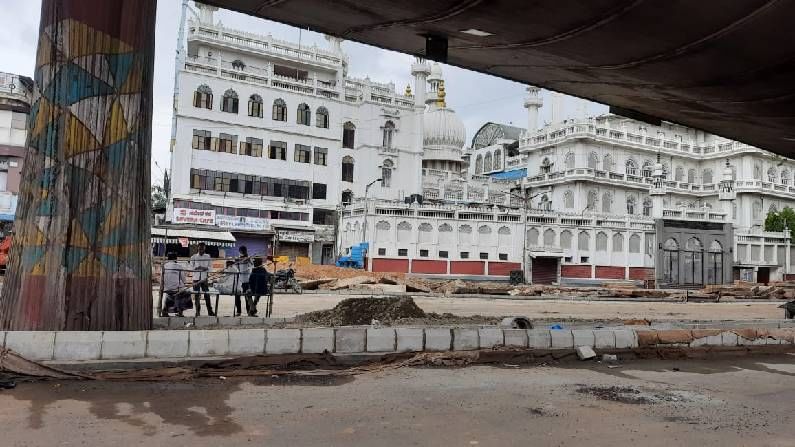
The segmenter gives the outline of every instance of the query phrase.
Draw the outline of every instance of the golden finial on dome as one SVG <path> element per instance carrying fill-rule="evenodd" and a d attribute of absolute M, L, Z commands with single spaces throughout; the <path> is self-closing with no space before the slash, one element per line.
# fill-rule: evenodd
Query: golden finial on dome
<path fill-rule="evenodd" d="M 408 83 L 405 89 L 405 96 L 409 97 L 412 96 L 412 92 L 411 88 L 409 84 Z"/>
<path fill-rule="evenodd" d="M 445 96 L 446 96 L 444 84 L 444 80 L 440 80 L 439 85 L 437 91 L 437 106 L 441 108 L 442 108 L 446 107 Z"/>

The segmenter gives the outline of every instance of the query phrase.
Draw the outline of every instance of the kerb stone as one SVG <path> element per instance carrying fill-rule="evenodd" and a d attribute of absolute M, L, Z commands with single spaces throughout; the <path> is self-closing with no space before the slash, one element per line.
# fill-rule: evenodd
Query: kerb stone
<path fill-rule="evenodd" d="M 503 329 L 504 342 L 505 346 L 524 347 L 528 347 L 528 337 L 527 330 L 521 329 Z"/>
<path fill-rule="evenodd" d="M 492 348 L 496 346 L 500 346 L 505 344 L 503 330 L 499 328 L 481 328 L 478 330 L 479 340 L 479 347 L 482 349 L 487 349 Z"/>
<path fill-rule="evenodd" d="M 191 330 L 189 340 L 189 357 L 219 356 L 227 355 L 229 350 L 229 341 L 228 330 Z"/>
<path fill-rule="evenodd" d="M 573 330 L 572 333 L 574 346 L 582 346 L 595 347 L 595 336 L 593 330 Z"/>
<path fill-rule="evenodd" d="M 373 328 L 367 328 L 367 352 L 394 352 L 396 349 L 396 333 L 394 328 L 381 328 L 377 329 Z"/>
<path fill-rule="evenodd" d="M 147 338 L 147 346 L 146 357 L 155 358 L 182 358 L 188 356 L 189 338 L 189 331 L 149 331 Z"/>
<path fill-rule="evenodd" d="M 598 349 L 612 349 L 616 347 L 616 340 L 615 336 L 614 331 L 610 330 L 595 330 L 593 331 L 595 342 L 594 347 Z"/>
<path fill-rule="evenodd" d="M 301 348 L 301 329 L 267 329 L 265 351 L 268 354 L 280 354 L 299 353 Z"/>
<path fill-rule="evenodd" d="M 336 330 L 335 345 L 336 352 L 343 353 L 357 353 L 366 352 L 366 328 L 339 328 Z"/>
<path fill-rule="evenodd" d="M 64 331 L 62 332 L 56 332 L 55 338 L 54 359 L 70 361 L 75 360 L 100 360 L 102 341 L 102 331 Z"/>
<path fill-rule="evenodd" d="M 424 330 L 425 334 L 425 351 L 437 352 L 448 351 L 451 349 L 452 337 L 450 328 L 427 328 Z"/>
<path fill-rule="evenodd" d="M 396 336 L 396 348 L 397 352 L 421 352 L 424 348 L 424 332 L 422 328 L 395 328 Z"/>
<path fill-rule="evenodd" d="M 571 330 L 550 330 L 551 340 L 551 349 L 571 349 L 574 347 L 574 343 L 573 334 Z"/>
<path fill-rule="evenodd" d="M 638 347 L 638 342 L 635 331 L 628 329 L 621 329 L 613 331 L 615 338 L 615 347 L 619 349 L 625 349 L 634 348 Z"/>
<path fill-rule="evenodd" d="M 327 350 L 330 354 L 334 352 L 335 334 L 334 328 L 308 328 L 302 330 L 302 345 L 301 352 L 306 353 L 322 353 Z"/>
<path fill-rule="evenodd" d="M 25 358 L 31 360 L 53 360 L 54 348 L 55 332 L 51 331 L 10 331 L 6 333 L 5 348 L 11 350 Z"/>
<path fill-rule="evenodd" d="M 116 359 L 137 359 L 144 358 L 146 354 L 147 335 L 147 331 L 105 331 L 102 336 L 101 358 L 109 360 Z"/>
<path fill-rule="evenodd" d="M 479 349 L 479 338 L 478 329 L 472 328 L 453 328 L 453 350 L 458 351 L 475 350 Z"/>
<path fill-rule="evenodd" d="M 265 353 L 265 341 L 266 331 L 263 329 L 228 329 L 229 343 L 228 355 L 253 355 Z"/>
<path fill-rule="evenodd" d="M 534 349 L 551 349 L 551 334 L 550 330 L 531 329 L 526 331 L 528 336 L 528 347 Z"/>

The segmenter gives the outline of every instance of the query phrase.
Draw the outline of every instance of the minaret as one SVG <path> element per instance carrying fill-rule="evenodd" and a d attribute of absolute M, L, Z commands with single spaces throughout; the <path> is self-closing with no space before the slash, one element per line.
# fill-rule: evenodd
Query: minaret
<path fill-rule="evenodd" d="M 414 111 L 413 118 L 416 131 L 414 141 L 415 158 L 418 174 L 416 175 L 414 188 L 416 193 L 423 193 L 422 184 L 422 162 L 424 151 L 424 116 L 427 87 L 427 78 L 430 73 L 430 68 L 423 58 L 417 57 L 411 67 L 411 73 L 414 78 Z"/>
<path fill-rule="evenodd" d="M 551 116 L 551 121 L 553 125 L 558 123 L 563 120 L 563 102 L 564 98 L 560 93 L 556 92 L 551 92 L 551 101 L 552 105 Z"/>
<path fill-rule="evenodd" d="M 543 105 L 543 101 L 540 95 L 540 89 L 533 86 L 528 86 L 527 91 L 528 95 L 525 99 L 524 103 L 524 107 L 527 108 L 528 119 L 528 123 L 527 127 L 528 135 L 534 133 L 538 128 L 538 122 L 539 108 Z"/>
<path fill-rule="evenodd" d="M 723 211 L 726 213 L 726 220 L 733 223 L 733 203 L 736 198 L 735 182 L 733 176 L 733 171 L 727 158 L 723 174 L 718 186 L 719 192 L 719 201 L 721 202 Z"/>
<path fill-rule="evenodd" d="M 414 64 L 412 64 L 411 73 L 415 80 L 414 92 L 415 102 L 415 109 L 417 108 L 424 109 L 425 105 L 427 86 L 427 78 L 431 71 L 429 66 L 423 58 L 417 57 Z"/>
<path fill-rule="evenodd" d="M 658 151 L 657 156 L 657 160 L 652 174 L 653 182 L 649 194 L 652 198 L 652 215 L 655 219 L 662 218 L 663 216 L 664 197 L 667 193 L 665 183 L 665 175 L 663 166 L 660 159 L 660 154 Z"/>
<path fill-rule="evenodd" d="M 199 19 L 202 24 L 214 25 L 214 14 L 219 8 L 214 6 L 210 6 L 199 2 L 194 3 L 199 10 Z"/>

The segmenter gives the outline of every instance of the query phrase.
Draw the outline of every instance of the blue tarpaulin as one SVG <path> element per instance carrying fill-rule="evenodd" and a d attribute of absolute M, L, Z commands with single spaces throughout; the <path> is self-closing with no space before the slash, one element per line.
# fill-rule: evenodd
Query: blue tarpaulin
<path fill-rule="evenodd" d="M 0 214 L 0 221 L 8 221 L 13 222 L 15 218 L 15 215 L 11 214 Z"/>
<path fill-rule="evenodd" d="M 508 171 L 491 174 L 492 178 L 500 180 L 518 180 L 527 176 L 527 169 L 523 168 L 519 169 Z"/>

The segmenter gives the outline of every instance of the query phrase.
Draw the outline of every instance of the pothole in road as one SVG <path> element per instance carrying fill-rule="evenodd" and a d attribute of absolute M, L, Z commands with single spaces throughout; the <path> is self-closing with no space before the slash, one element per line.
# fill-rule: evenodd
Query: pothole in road
<path fill-rule="evenodd" d="M 666 390 L 662 391 L 651 391 L 629 386 L 593 386 L 579 385 L 577 392 L 590 395 L 602 400 L 618 402 L 627 404 L 644 405 L 649 405 L 661 403 L 682 403 L 705 402 L 710 400 L 709 397 L 688 391 L 670 391 Z"/>

